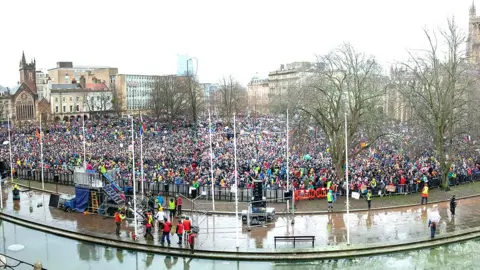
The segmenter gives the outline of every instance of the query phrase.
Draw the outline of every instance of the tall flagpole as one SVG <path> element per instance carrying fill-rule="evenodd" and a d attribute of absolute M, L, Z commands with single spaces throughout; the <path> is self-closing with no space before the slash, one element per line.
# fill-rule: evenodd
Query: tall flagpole
<path fill-rule="evenodd" d="M 236 132 L 236 115 L 234 114 L 234 141 L 234 160 L 235 164 L 234 167 L 235 187 L 235 204 L 236 224 L 236 247 L 238 250 L 239 246 L 239 226 L 238 205 L 238 186 L 237 157 L 237 153 Z"/>
<path fill-rule="evenodd" d="M 44 190 L 45 189 L 44 184 L 44 166 L 43 149 L 43 143 L 42 126 L 42 118 L 40 115 L 40 141 L 41 159 L 41 172 L 42 190 Z"/>
<path fill-rule="evenodd" d="M 11 135 L 10 118 L 10 114 L 8 117 L 8 129 L 9 147 L 10 165 L 10 170 L 11 180 L 13 183 L 13 162 L 11 142 Z"/>
<path fill-rule="evenodd" d="M 140 136 L 140 146 L 141 164 L 141 185 L 142 201 L 144 197 L 144 173 L 143 154 L 143 120 L 141 112 L 140 114 L 140 131 L 141 129 Z"/>
<path fill-rule="evenodd" d="M 213 155 L 212 144 L 212 140 L 211 127 L 212 129 L 211 119 L 210 110 L 208 110 L 209 116 L 209 129 L 208 127 L 209 132 L 210 150 L 210 164 L 211 178 L 212 184 L 211 182 L 212 188 L 211 186 L 212 198 L 212 208 L 214 212 L 215 210 L 215 184 L 213 168 Z"/>
<path fill-rule="evenodd" d="M 85 128 L 85 117 L 83 114 L 82 118 L 82 122 L 83 136 L 83 162 L 84 168 L 86 171 L 87 166 L 86 157 L 86 145 Z"/>
<path fill-rule="evenodd" d="M 132 142 L 132 178 L 133 192 L 133 196 L 134 204 L 133 202 L 134 212 L 134 229 L 135 239 L 137 236 L 137 218 L 136 199 L 136 192 L 135 173 L 135 161 L 134 142 L 134 124 L 133 115 L 131 115 L 131 122 Z"/>
<path fill-rule="evenodd" d="M 286 170 L 287 186 L 287 190 L 288 192 L 290 188 L 289 175 L 289 114 L 288 109 L 287 107 L 286 116 L 286 157 Z M 289 212 L 289 200 L 287 200 L 287 209 Z M 294 202 L 292 202 L 292 205 L 294 205 Z M 292 193 L 294 193 L 293 190 Z M 293 194 L 292 195 L 293 197 Z"/>
<path fill-rule="evenodd" d="M 346 162 L 345 169 L 346 189 L 346 209 L 347 232 L 347 245 L 350 245 L 350 233 L 349 226 L 350 228 L 349 215 L 349 182 L 348 171 L 349 167 L 348 162 L 348 150 L 347 125 L 347 113 L 345 110 L 345 156 Z"/>

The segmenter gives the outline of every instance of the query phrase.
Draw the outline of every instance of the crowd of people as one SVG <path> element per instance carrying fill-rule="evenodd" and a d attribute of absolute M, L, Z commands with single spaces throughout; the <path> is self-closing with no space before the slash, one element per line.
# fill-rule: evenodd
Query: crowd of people
<path fill-rule="evenodd" d="M 185 120 L 168 123 L 144 116 L 142 124 L 139 118 L 135 120 L 134 129 L 135 172 L 137 181 L 183 184 L 196 186 L 211 185 L 210 160 L 212 156 L 214 175 L 213 184 L 220 187 L 231 187 L 234 182 L 234 136 L 232 123 L 213 118 L 210 130 L 208 119 L 201 119 L 195 127 Z M 115 170 L 120 178 L 132 185 L 132 130 L 130 118 L 103 118 L 95 120 L 77 118 L 70 121 L 45 125 L 42 133 L 35 122 L 24 127 L 12 125 L 10 131 L 14 170 L 25 169 L 41 169 L 40 141 L 43 141 L 43 158 L 44 170 L 70 174 L 76 166 L 83 166 L 84 140 L 87 166 L 96 170 Z M 440 173 L 435 156 L 427 144 L 422 150 L 424 142 L 415 135 L 416 130 L 397 124 L 390 127 L 393 136 L 382 138 L 349 162 L 350 190 L 365 192 L 368 187 L 376 192 L 392 184 L 399 192 L 418 191 L 418 183 L 427 181 Z M 286 120 L 282 117 L 246 117 L 237 118 L 236 127 L 237 159 L 239 188 L 251 188 L 253 179 L 262 179 L 265 189 L 287 188 L 286 135 Z M 295 140 L 300 132 L 298 126 L 292 125 L 289 135 L 289 180 L 297 189 L 314 189 L 327 185 L 328 180 L 333 180 L 340 191 L 345 190 L 343 175 L 338 175 L 332 162 L 329 146 L 321 133 L 312 127 L 306 126 L 300 128 L 306 141 Z M 453 179 L 457 175 L 467 175 L 477 172 L 474 155 L 458 151 L 449 176 Z M 3 142 L 0 154 L 0 159 L 9 162 L 8 127 L 5 123 L 0 130 L 0 138 Z M 210 142 L 211 131 L 212 148 Z"/>

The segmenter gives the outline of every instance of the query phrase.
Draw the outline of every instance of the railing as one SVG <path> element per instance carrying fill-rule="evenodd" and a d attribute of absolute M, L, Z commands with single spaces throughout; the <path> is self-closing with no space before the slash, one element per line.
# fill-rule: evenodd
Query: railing
<path fill-rule="evenodd" d="M 160 195 L 172 197 L 178 195 L 182 195 L 192 199 L 191 186 L 187 184 L 178 185 L 173 183 L 157 182 L 144 182 L 144 192 L 151 192 L 155 195 Z M 51 171 L 44 171 L 44 181 L 47 183 L 55 183 L 72 186 L 75 184 L 73 174 L 56 174 Z M 382 190 L 382 195 L 390 195 L 421 192 L 419 184 L 407 184 L 403 185 L 396 184 L 394 190 L 388 192 L 387 187 L 382 188 L 378 188 L 374 191 Z M 263 195 L 268 201 L 276 203 L 286 202 L 285 195 L 286 190 L 282 188 L 274 189 L 263 189 Z M 215 200 L 224 201 L 235 201 L 235 193 L 232 193 L 230 187 L 220 187 L 216 186 L 214 190 Z M 41 181 L 40 171 L 35 171 L 23 169 L 19 169 L 16 173 L 18 178 L 37 181 Z M 456 179 L 456 183 L 450 183 L 450 185 L 457 185 L 472 182 L 480 181 L 480 172 L 469 176 L 459 174 Z M 238 198 L 239 202 L 249 202 L 253 196 L 253 188 L 238 188 Z M 196 191 L 196 196 L 204 194 L 203 199 L 212 200 L 212 191 L 211 186 L 199 186 Z M 133 187 L 127 185 L 129 181 L 119 179 L 113 176 L 113 180 L 116 181 L 121 190 L 125 191 L 125 195 L 133 194 Z M 441 183 L 440 179 L 435 178 L 429 179 L 429 187 L 434 188 L 439 187 Z M 141 181 L 135 181 L 137 193 L 141 193 Z M 353 190 L 359 192 L 359 190 L 355 189 Z M 340 194 L 346 194 L 341 191 Z M 374 195 L 378 195 L 375 191 Z"/>

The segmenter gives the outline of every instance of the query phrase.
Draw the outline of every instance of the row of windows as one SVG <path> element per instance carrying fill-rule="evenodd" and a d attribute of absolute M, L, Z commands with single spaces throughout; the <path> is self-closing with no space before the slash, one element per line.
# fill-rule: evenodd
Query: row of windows
<path fill-rule="evenodd" d="M 75 112 L 80 112 L 80 108 L 79 105 L 76 105 L 75 108 L 76 109 Z M 71 104 L 69 107 L 69 112 L 73 112 L 73 107 Z M 55 108 L 55 112 L 58 113 L 59 113 L 59 106 L 56 106 Z M 66 111 L 66 106 L 63 106 L 63 111 L 64 113 L 68 111 Z"/>
<path fill-rule="evenodd" d="M 62 97 L 62 102 L 66 102 L 66 97 Z M 97 101 L 100 101 L 101 100 L 101 96 L 97 96 Z M 110 96 L 106 96 L 105 98 L 107 101 L 110 100 Z M 76 101 L 78 102 L 80 101 L 80 97 L 76 97 Z M 58 103 L 58 97 L 55 97 L 55 102 Z M 73 97 L 70 97 L 69 99 L 72 103 L 73 101 Z M 94 101 L 94 97 L 92 95 L 91 100 L 92 101 Z"/>

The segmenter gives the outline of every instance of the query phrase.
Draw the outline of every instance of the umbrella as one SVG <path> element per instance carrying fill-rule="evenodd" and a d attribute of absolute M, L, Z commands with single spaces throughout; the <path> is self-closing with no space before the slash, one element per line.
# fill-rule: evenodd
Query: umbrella
<path fill-rule="evenodd" d="M 441 218 L 439 212 L 437 211 L 432 211 L 430 214 L 430 218 L 429 218 L 431 222 L 439 223 L 437 222 L 439 222 Z"/>

